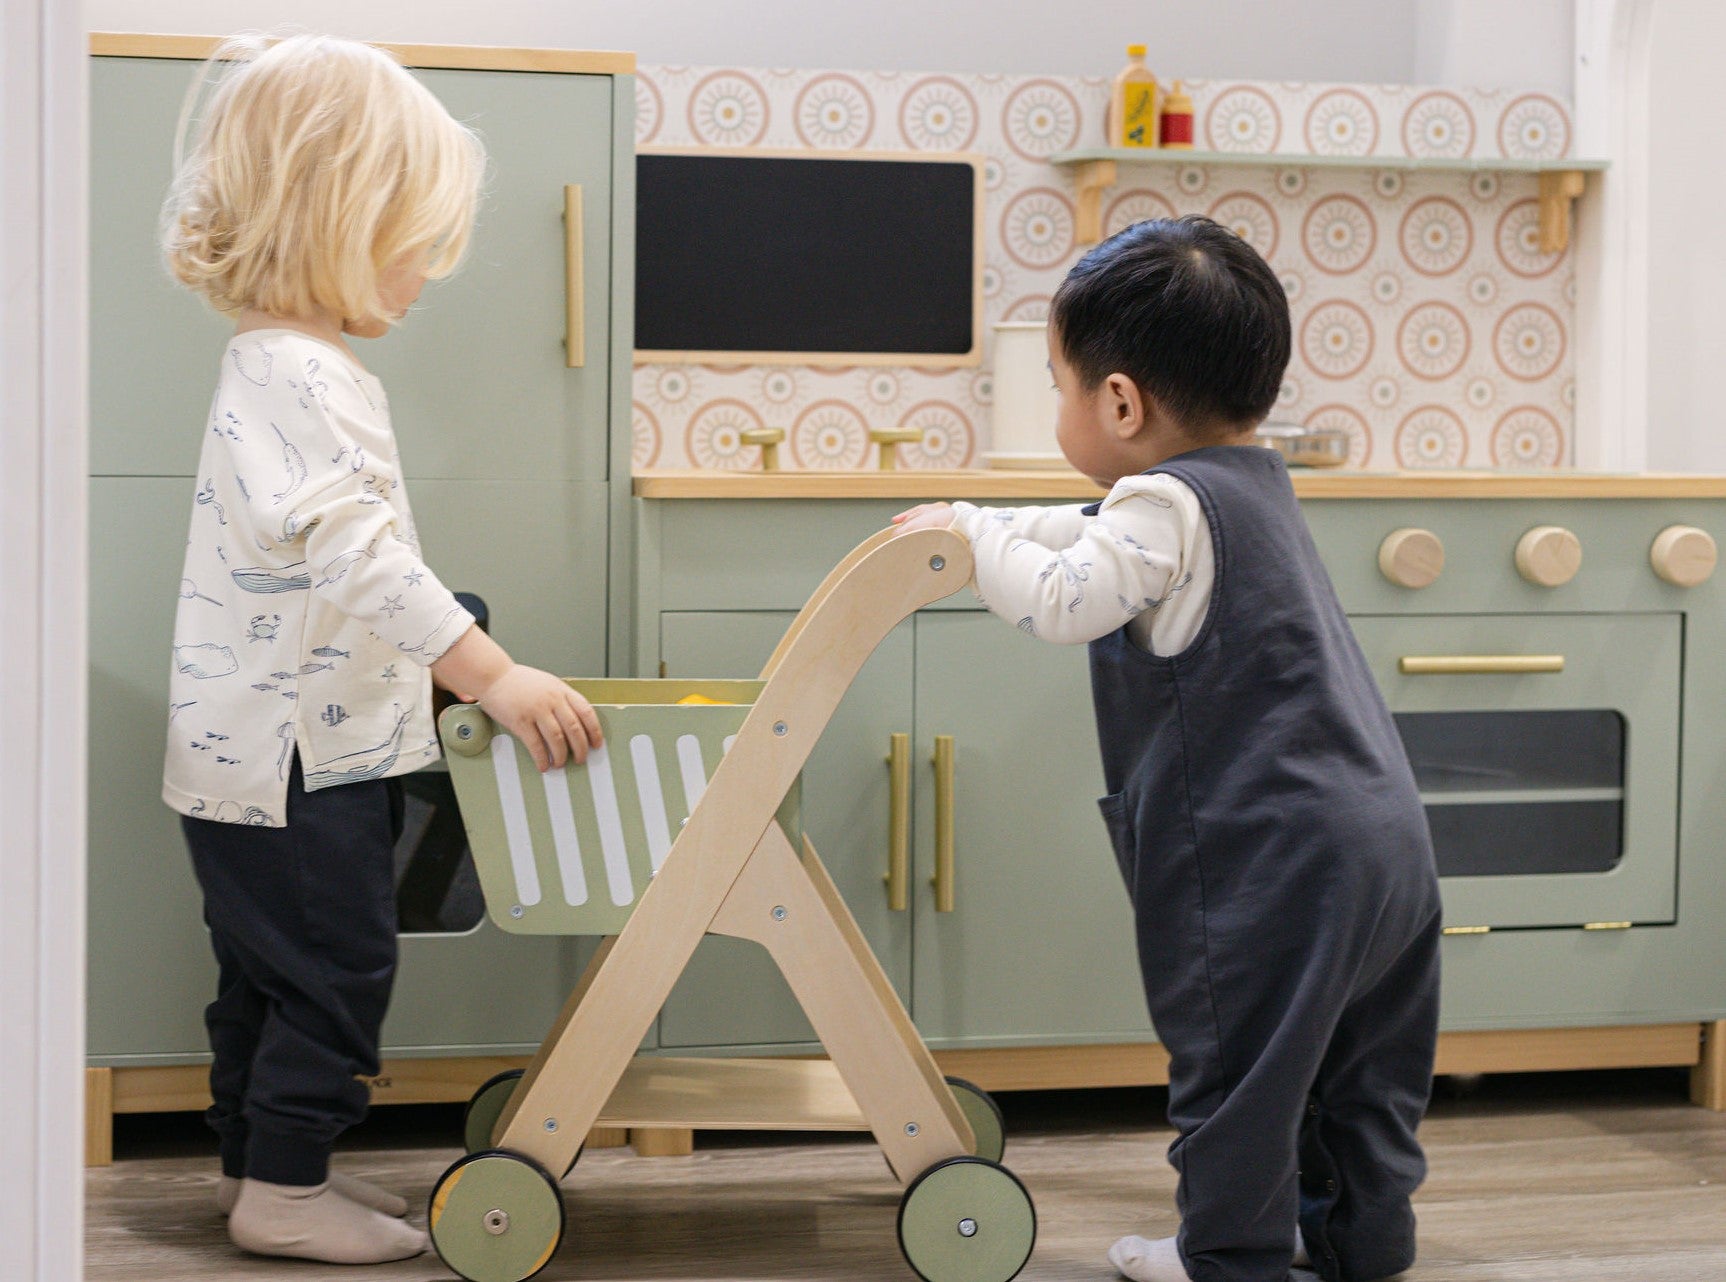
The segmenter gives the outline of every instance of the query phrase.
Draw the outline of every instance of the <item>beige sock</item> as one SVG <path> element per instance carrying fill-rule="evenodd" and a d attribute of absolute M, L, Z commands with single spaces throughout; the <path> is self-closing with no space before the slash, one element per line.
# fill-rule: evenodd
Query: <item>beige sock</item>
<path fill-rule="evenodd" d="M 413 1257 L 428 1249 L 427 1234 L 407 1223 L 345 1198 L 327 1183 L 314 1186 L 275 1185 L 247 1178 L 243 1180 L 227 1226 L 233 1244 L 258 1255 L 301 1258 L 339 1264 L 379 1263 Z"/>
<path fill-rule="evenodd" d="M 1181 1261 L 1174 1237 L 1152 1240 L 1136 1236 L 1126 1236 L 1114 1243 L 1108 1253 L 1109 1261 L 1122 1276 L 1134 1282 L 1189 1282 L 1189 1277 Z"/>
<path fill-rule="evenodd" d="M 399 1196 L 365 1180 L 331 1171 L 328 1180 L 331 1189 L 350 1200 L 390 1216 L 404 1217 L 408 1209 L 408 1202 Z M 222 1215 L 230 1215 L 240 1192 L 242 1180 L 224 1175 L 219 1180 L 216 1196 L 217 1208 Z"/>

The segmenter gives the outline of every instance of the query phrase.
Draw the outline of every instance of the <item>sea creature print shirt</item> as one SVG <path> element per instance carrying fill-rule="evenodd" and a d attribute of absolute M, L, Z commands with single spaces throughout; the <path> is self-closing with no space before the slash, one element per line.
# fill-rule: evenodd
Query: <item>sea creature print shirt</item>
<path fill-rule="evenodd" d="M 341 350 L 295 330 L 256 330 L 237 335 L 226 351 L 202 444 L 173 640 L 163 799 L 182 814 L 218 821 L 282 827 L 290 765 L 297 750 L 308 790 L 407 773 L 437 757 L 429 669 L 474 621 L 423 562 L 411 515 L 383 387 Z"/>
<path fill-rule="evenodd" d="M 956 502 L 952 529 L 971 540 L 974 557 L 973 590 L 986 607 L 1030 636 L 1057 643 L 1086 644 L 1126 626 L 1130 639 L 1142 649 L 1162 657 L 1182 653 L 1195 639 L 1207 614 L 1215 583 L 1215 558 L 1208 521 L 1192 488 L 1170 474 L 1154 473 L 1126 476 L 1116 483 L 1093 516 L 1081 505 L 989 509 Z"/>

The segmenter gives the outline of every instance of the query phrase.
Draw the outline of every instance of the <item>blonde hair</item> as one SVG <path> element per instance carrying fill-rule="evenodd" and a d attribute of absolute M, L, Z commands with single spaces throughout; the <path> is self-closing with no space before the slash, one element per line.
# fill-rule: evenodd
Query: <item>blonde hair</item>
<path fill-rule="evenodd" d="M 162 247 L 172 275 L 226 313 L 250 307 L 275 316 L 298 317 L 325 308 L 343 321 L 394 321 L 378 299 L 378 275 L 403 256 L 425 252 L 427 277 L 446 277 L 458 264 L 468 243 L 485 167 L 484 151 L 474 133 L 456 122 L 430 92 L 386 53 L 360 42 L 298 34 L 272 43 L 261 37 L 236 37 L 219 48 L 188 97 L 176 143 L 176 175 L 163 212 Z M 199 89 L 214 80 L 189 153 L 185 143 Z"/>

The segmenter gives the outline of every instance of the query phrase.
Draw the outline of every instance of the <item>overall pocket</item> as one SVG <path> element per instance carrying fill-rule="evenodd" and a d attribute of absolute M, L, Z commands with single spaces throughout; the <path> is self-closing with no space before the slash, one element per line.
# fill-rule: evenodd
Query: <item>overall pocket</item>
<path fill-rule="evenodd" d="M 1122 877 L 1130 894 L 1135 890 L 1137 859 L 1133 820 L 1126 793 L 1116 793 L 1099 798 L 1098 805 L 1107 829 Z"/>

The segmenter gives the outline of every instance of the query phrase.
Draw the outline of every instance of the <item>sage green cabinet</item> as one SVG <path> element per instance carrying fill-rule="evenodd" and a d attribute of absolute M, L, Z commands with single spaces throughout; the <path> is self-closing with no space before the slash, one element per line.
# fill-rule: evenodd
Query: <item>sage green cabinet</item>
<path fill-rule="evenodd" d="M 1052 652 L 977 611 L 931 611 L 903 624 L 878 648 L 848 692 L 803 775 L 804 822 L 811 839 L 925 1038 L 938 1045 L 1145 1040 L 1151 1036 L 1134 956 L 1130 909 L 1094 803 L 1102 791 L 1083 648 Z M 758 946 L 710 936 L 661 1012 L 662 1047 L 807 1045 L 815 1039 L 779 975 Z M 668 611 L 660 616 L 660 653 L 668 676 L 754 676 L 794 616 L 790 611 Z M 892 912 L 885 889 L 891 800 L 886 761 L 894 733 L 909 735 L 913 783 L 909 797 L 912 858 L 909 907 Z M 936 798 L 931 756 L 936 735 L 954 740 L 954 911 L 937 911 L 933 892 Z"/>
<path fill-rule="evenodd" d="M 426 560 L 448 585 L 486 600 L 493 634 L 518 660 L 560 672 L 605 673 L 627 625 L 610 606 L 616 565 L 629 565 L 629 532 L 613 535 L 614 509 L 627 489 L 633 219 L 632 76 L 441 69 L 415 72 L 457 117 L 479 132 L 490 155 L 486 190 L 467 262 L 454 278 L 430 284 L 412 314 L 386 338 L 352 344 L 387 389 Z M 204 1056 L 203 1006 L 214 992 L 214 971 L 177 819 L 159 800 L 171 631 L 203 424 L 231 325 L 169 279 L 157 248 L 159 214 L 171 173 L 175 124 L 199 64 L 174 58 L 96 57 L 91 70 L 91 592 L 89 1056 L 100 1065 L 175 1063 Z M 404 935 L 395 996 L 382 1039 L 388 1055 L 526 1052 L 539 1043 L 578 974 L 585 941 L 509 936 L 484 920 L 468 931 Z M 585 335 L 577 367 L 567 362 L 564 330 L 573 311 Z M 565 224 L 566 188 L 579 189 L 577 235 Z M 565 257 L 572 243 L 581 255 L 573 272 Z"/>

